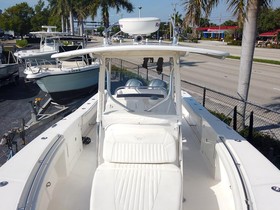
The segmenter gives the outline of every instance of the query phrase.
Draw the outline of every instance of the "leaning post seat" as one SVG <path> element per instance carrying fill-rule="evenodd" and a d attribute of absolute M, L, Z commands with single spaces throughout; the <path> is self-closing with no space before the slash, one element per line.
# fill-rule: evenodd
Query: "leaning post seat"
<path fill-rule="evenodd" d="M 106 162 L 125 163 L 172 163 L 176 161 L 177 154 L 176 145 L 176 141 L 167 129 L 167 126 L 157 125 L 148 125 L 126 124 L 113 124 L 106 129 L 104 143 L 103 157 Z"/>
<path fill-rule="evenodd" d="M 105 129 L 104 145 L 103 150 L 103 157 L 105 162 L 97 168 L 93 181 L 91 199 L 90 210 L 174 210 L 179 210 L 181 208 L 182 194 L 182 177 L 180 169 L 174 163 L 177 159 L 178 154 L 177 147 L 178 143 L 174 137 L 164 126 L 160 125 L 115 124 L 112 124 Z"/>

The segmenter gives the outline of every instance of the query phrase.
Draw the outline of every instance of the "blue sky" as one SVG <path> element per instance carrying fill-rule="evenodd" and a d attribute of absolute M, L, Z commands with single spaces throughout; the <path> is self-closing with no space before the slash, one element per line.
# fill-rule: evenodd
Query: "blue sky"
<path fill-rule="evenodd" d="M 126 12 L 121 12 L 117 15 L 114 9 L 110 11 L 110 22 L 116 22 L 121 16 L 126 17 L 137 17 L 139 12 L 138 7 L 142 6 L 141 12 L 141 16 L 152 16 L 159 17 L 163 21 L 168 21 L 168 19 L 174 10 L 174 6 L 176 5 L 176 10 L 184 17 L 184 10 L 180 0 L 129 0 L 135 7 L 134 13 L 127 14 Z M 210 21 L 217 24 L 222 23 L 230 19 L 235 20 L 235 18 L 231 16 L 231 11 L 227 11 L 227 5 L 225 4 L 226 0 L 220 0 L 220 4 L 212 12 L 210 16 Z M 25 2 L 21 0 L 0 0 L 0 9 L 3 10 L 18 3 Z M 272 4 L 273 8 L 277 8 L 280 7 L 280 0 L 274 0 Z M 30 6 L 34 6 L 39 0 L 26 0 Z M 100 21 L 100 17 L 96 17 L 96 21 Z"/>

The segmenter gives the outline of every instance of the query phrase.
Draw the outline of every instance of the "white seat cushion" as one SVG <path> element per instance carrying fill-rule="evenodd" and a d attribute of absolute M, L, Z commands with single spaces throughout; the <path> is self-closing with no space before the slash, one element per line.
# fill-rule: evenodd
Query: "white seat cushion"
<path fill-rule="evenodd" d="M 104 160 L 108 162 L 129 163 L 171 163 L 175 161 L 177 156 L 176 141 L 172 135 L 167 131 L 168 127 L 161 126 L 157 125 L 141 125 L 115 124 L 108 127 L 105 132 L 104 146 L 103 151 L 103 156 Z"/>
<path fill-rule="evenodd" d="M 181 201 L 181 191 L 182 179 L 180 171 L 177 166 L 170 164 L 126 164 L 104 163 L 98 167 L 93 180 L 90 209 L 93 210 L 176 210 L 180 209 Z"/>

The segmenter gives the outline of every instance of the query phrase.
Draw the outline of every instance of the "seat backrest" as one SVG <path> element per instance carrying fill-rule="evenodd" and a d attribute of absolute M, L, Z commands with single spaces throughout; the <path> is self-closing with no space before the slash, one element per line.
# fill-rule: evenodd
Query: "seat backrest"
<path fill-rule="evenodd" d="M 105 134 L 103 152 L 103 156 L 104 160 L 108 162 L 125 163 L 171 163 L 176 161 L 177 157 L 176 140 L 167 127 L 160 125 L 148 125 L 126 124 L 115 124 L 108 126 L 105 130 Z"/>

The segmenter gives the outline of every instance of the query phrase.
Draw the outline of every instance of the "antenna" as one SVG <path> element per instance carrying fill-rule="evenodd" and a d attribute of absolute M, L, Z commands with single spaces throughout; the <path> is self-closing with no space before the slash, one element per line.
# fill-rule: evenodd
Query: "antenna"
<path fill-rule="evenodd" d="M 141 12 L 142 6 L 140 6 L 138 7 L 139 11 L 139 19 L 141 16 Z"/>

